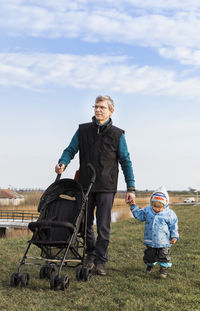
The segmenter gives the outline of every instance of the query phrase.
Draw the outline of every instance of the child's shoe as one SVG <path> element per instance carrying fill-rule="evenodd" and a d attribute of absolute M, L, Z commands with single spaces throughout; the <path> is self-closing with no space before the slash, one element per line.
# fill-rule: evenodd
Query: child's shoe
<path fill-rule="evenodd" d="M 167 268 L 164 267 L 160 267 L 160 272 L 159 270 L 160 275 L 159 273 L 160 278 L 166 278 L 167 276 Z"/>
<path fill-rule="evenodd" d="M 152 271 L 154 267 L 154 266 L 147 265 L 146 270 L 144 271 L 146 274 L 150 274 Z"/>

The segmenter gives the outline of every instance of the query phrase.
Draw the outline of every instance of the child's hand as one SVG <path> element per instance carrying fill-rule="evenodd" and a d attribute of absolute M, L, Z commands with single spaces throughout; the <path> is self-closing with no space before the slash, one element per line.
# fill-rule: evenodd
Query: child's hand
<path fill-rule="evenodd" d="M 174 244 L 178 241 L 176 239 L 172 238 L 171 240 L 171 244 Z"/>

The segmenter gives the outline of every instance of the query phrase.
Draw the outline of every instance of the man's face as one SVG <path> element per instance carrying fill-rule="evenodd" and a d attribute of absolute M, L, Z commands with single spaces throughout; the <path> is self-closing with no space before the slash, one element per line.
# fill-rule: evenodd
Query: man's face
<path fill-rule="evenodd" d="M 113 112 L 113 111 L 110 110 L 108 104 L 106 100 L 102 101 L 101 101 L 95 104 L 94 108 L 95 116 L 97 120 L 100 123 L 98 124 L 103 124 L 109 119 Z"/>

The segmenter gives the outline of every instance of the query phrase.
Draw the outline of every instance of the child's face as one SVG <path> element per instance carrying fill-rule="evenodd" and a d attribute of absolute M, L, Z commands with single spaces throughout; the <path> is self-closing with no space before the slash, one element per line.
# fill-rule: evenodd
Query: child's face
<path fill-rule="evenodd" d="M 156 212 L 154 213 L 158 213 L 164 210 L 164 204 L 163 204 L 159 202 L 156 201 L 152 202 L 152 209 Z"/>

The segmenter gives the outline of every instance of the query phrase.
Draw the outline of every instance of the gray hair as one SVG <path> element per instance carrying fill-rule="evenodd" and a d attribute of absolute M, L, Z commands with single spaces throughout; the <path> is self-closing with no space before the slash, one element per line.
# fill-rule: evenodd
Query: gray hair
<path fill-rule="evenodd" d="M 95 101 L 95 104 L 99 102 L 104 101 L 106 100 L 109 107 L 109 110 L 112 111 L 114 110 L 114 102 L 110 96 L 106 95 L 104 96 L 101 95 L 97 96 L 97 97 Z"/>

